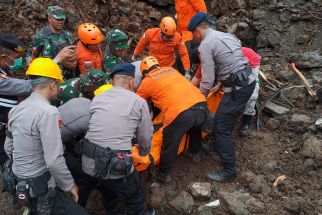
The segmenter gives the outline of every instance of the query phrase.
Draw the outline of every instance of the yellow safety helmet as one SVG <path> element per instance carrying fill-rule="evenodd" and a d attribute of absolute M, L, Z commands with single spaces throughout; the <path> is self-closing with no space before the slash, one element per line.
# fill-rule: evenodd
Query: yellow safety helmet
<path fill-rule="evenodd" d="M 94 91 L 94 95 L 96 96 L 112 88 L 114 86 L 111 84 L 106 84 L 99 87 L 99 88 Z"/>
<path fill-rule="evenodd" d="M 26 72 L 26 75 L 30 76 L 30 75 L 46 77 L 58 80 L 61 82 L 59 83 L 64 83 L 63 77 L 61 71 L 61 70 L 57 63 L 55 63 L 52 59 L 48 58 L 41 58 L 41 57 L 33 60 L 29 66 Z"/>

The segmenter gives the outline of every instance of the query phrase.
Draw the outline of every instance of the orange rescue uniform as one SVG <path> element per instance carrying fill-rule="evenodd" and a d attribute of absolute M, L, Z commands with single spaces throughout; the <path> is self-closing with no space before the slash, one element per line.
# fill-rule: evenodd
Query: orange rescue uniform
<path fill-rule="evenodd" d="M 175 62 L 175 50 L 178 50 L 180 56 L 185 70 L 190 70 L 190 61 L 187 49 L 179 33 L 176 32 L 173 38 L 169 41 L 164 41 L 161 37 L 161 28 L 152 28 L 147 30 L 141 38 L 136 47 L 134 51 L 134 56 L 136 57 L 140 55 L 144 50 L 146 46 L 149 46 L 149 55 L 156 57 L 159 62 L 161 66 L 168 67 L 172 67 Z"/>
<path fill-rule="evenodd" d="M 164 112 L 164 127 L 168 126 L 179 114 L 193 106 L 198 103 L 207 101 L 204 96 L 199 89 L 194 86 L 183 76 L 177 71 L 171 67 L 160 67 L 148 73 L 142 81 L 137 91 L 138 95 L 145 99 L 151 99 L 155 106 L 160 109 L 163 114 Z"/>
<path fill-rule="evenodd" d="M 79 42 L 77 46 L 77 60 L 78 66 L 80 73 L 90 72 L 88 71 L 93 68 L 102 70 L 100 69 L 104 68 L 102 67 L 103 57 L 101 50 L 95 51 L 90 50 L 85 47 L 82 42 Z M 85 65 L 86 63 L 90 64 L 90 66 Z"/>
<path fill-rule="evenodd" d="M 193 37 L 191 32 L 187 30 L 187 27 L 191 19 L 195 14 L 199 12 L 203 12 L 207 13 L 207 9 L 204 0 L 175 0 L 175 7 L 177 15 L 178 25 L 178 32 L 182 34 L 182 38 L 184 42 L 192 40 Z"/>

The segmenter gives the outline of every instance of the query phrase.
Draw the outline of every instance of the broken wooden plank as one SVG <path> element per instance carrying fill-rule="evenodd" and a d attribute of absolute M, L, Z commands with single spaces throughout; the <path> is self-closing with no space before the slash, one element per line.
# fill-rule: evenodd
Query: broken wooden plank
<path fill-rule="evenodd" d="M 316 93 L 311 87 L 308 81 L 305 77 L 296 67 L 295 63 L 292 63 L 291 66 L 292 68 L 299 77 L 300 77 L 304 84 L 308 92 L 311 96 L 315 96 L 316 94 Z"/>

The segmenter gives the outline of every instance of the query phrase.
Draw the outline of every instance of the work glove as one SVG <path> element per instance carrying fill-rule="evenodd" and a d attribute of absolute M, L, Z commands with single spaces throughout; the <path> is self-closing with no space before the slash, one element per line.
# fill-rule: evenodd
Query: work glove
<path fill-rule="evenodd" d="M 192 78 L 190 74 L 190 70 L 185 70 L 185 78 L 189 80 L 190 82 Z"/>
<path fill-rule="evenodd" d="M 138 61 L 138 58 L 133 55 L 132 56 L 131 58 L 132 62 Z"/>

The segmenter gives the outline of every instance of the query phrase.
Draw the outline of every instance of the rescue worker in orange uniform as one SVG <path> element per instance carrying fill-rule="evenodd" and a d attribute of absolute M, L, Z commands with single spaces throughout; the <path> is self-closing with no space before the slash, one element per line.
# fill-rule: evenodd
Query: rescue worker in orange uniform
<path fill-rule="evenodd" d="M 100 70 L 102 70 L 103 66 L 103 57 L 102 52 L 100 48 L 100 44 L 104 39 L 104 37 L 102 33 L 99 28 L 95 25 L 90 23 L 82 23 L 78 28 L 78 36 L 80 40 L 80 41 L 77 46 L 77 56 L 78 68 L 81 74 L 89 71 L 93 68 Z"/>
<path fill-rule="evenodd" d="M 207 9 L 204 0 L 175 0 L 175 7 L 177 15 L 178 29 L 178 33 L 180 33 L 184 42 L 190 41 L 194 38 L 193 37 L 191 32 L 187 30 L 187 27 L 190 22 L 191 18 L 197 13 L 199 12 L 203 12 L 207 13 Z"/>
<path fill-rule="evenodd" d="M 207 107 L 206 99 L 199 89 L 194 86 L 184 77 L 177 71 L 171 67 L 160 67 L 158 60 L 154 56 L 150 56 L 143 59 L 140 67 L 143 77 L 142 81 L 136 93 L 145 99 L 150 99 L 158 109 L 159 108 L 164 115 L 163 130 L 163 141 L 160 158 L 159 170 L 155 177 L 161 182 L 167 182 L 171 181 L 170 175 L 170 171 L 176 159 L 179 146 L 182 138 L 186 132 L 189 136 L 190 140 L 190 149 L 192 154 L 196 155 L 200 149 L 202 137 L 201 128 L 205 120 Z"/>
<path fill-rule="evenodd" d="M 154 56 L 160 62 L 160 66 L 167 67 L 172 67 L 177 68 L 175 56 L 175 52 L 178 51 L 183 65 L 183 71 L 180 71 L 181 74 L 186 74 L 187 79 L 190 74 L 190 62 L 188 52 L 186 47 L 180 35 L 176 29 L 176 24 L 173 18 L 169 17 L 164 17 L 160 24 L 160 28 L 152 28 L 147 30 L 143 35 L 137 45 L 134 51 L 133 59 L 137 58 L 144 50 L 148 46 L 150 56 Z"/>
<path fill-rule="evenodd" d="M 175 6 L 177 17 L 178 28 L 177 32 L 181 34 L 183 41 L 184 41 L 188 51 L 190 59 L 192 58 L 191 53 L 194 47 L 200 46 L 199 45 L 199 43 L 194 40 L 191 32 L 187 30 L 187 27 L 191 19 L 195 14 L 199 12 L 203 12 L 207 13 L 207 9 L 204 0 L 175 0 Z M 180 58 L 177 58 L 176 63 L 179 70 L 181 70 L 183 66 L 181 60 L 180 62 Z"/>

